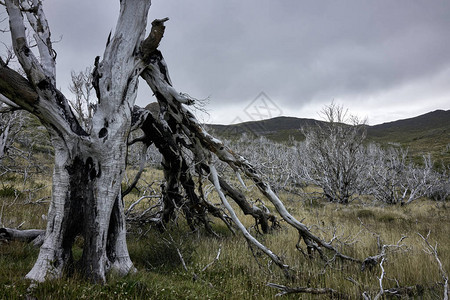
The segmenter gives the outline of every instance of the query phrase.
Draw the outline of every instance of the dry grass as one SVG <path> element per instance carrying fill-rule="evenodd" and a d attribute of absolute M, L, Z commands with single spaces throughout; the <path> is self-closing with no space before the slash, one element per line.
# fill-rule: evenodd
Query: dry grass
<path fill-rule="evenodd" d="M 283 258 L 295 271 L 295 277 L 288 280 L 265 256 L 255 249 L 251 250 L 242 235 L 233 236 L 219 220 L 214 219 L 214 229 L 223 236 L 219 239 L 201 232 L 191 233 L 183 222 L 173 226 L 164 234 L 150 227 L 130 227 L 129 250 L 138 272 L 123 278 L 111 277 L 106 285 L 102 286 L 90 284 L 76 276 L 38 285 L 33 294 L 39 299 L 140 299 L 144 298 L 169 299 L 274 299 L 278 291 L 265 285 L 270 282 L 296 287 L 329 287 L 353 299 L 358 299 L 364 291 L 374 296 L 379 290 L 380 265 L 361 272 L 361 265 L 341 261 L 325 264 L 317 255 L 311 260 L 294 248 L 298 238 L 295 231 L 282 222 L 280 229 L 264 236 L 257 235 L 262 242 Z M 383 283 L 385 289 L 400 286 L 414 286 L 415 297 L 421 296 L 425 299 L 440 299 L 443 294 L 442 278 L 435 259 L 423 251 L 425 245 L 418 233 L 425 235 L 430 231 L 430 244 L 438 243 L 438 253 L 446 271 L 450 270 L 450 211 L 445 205 L 427 200 L 416 201 L 407 206 L 371 206 L 355 203 L 345 206 L 329 203 L 319 200 L 309 201 L 287 194 L 281 196 L 294 216 L 311 227 L 312 232 L 329 241 L 334 233 L 342 243 L 332 242 L 345 253 L 360 259 L 379 253 L 377 239 L 383 244 L 395 244 L 404 235 L 403 248 L 389 248 L 383 265 L 386 272 Z M 39 251 L 31 246 L 21 243 L 0 243 L 0 299 L 22 299 L 27 292 L 28 283 L 23 280 L 24 275 L 30 270 Z M 31 204 L 26 193 L 16 198 L 12 195 L 0 197 L 1 224 L 12 228 L 22 224 L 22 228 L 45 228 L 45 220 L 41 217 L 47 213 L 48 203 Z M 35 200 L 50 194 L 50 186 L 46 179 L 36 180 L 29 187 L 46 186 L 32 195 Z M 149 170 L 144 175 L 145 181 L 149 183 L 162 176 L 160 170 Z M 20 185 L 19 180 L 12 178 L 3 181 L 0 187 Z M 256 235 L 251 218 L 241 216 L 246 226 Z M 327 299 L 327 296 L 301 295 L 301 299 Z M 177 253 L 178 248 L 187 264 L 188 271 L 184 270 Z M 132 193 L 127 200 L 127 205 L 137 199 L 139 193 Z M 214 260 L 220 248 L 220 258 L 205 270 L 201 270 Z M 261 196 L 254 189 L 249 193 L 252 200 Z M 299 295 L 292 295 L 287 298 L 298 299 Z M 173 239 L 173 243 L 163 242 Z"/>

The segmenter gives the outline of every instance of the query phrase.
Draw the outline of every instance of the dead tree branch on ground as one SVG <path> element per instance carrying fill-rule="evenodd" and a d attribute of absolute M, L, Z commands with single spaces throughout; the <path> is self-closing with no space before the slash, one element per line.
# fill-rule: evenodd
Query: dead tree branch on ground
<path fill-rule="evenodd" d="M 322 288 L 300 287 L 296 287 L 294 288 L 278 284 L 272 283 L 267 283 L 267 286 L 278 289 L 281 291 L 275 296 L 282 296 L 292 294 L 301 294 L 324 295 L 328 295 L 333 298 L 344 299 L 350 299 L 350 297 L 330 288 Z"/>
<path fill-rule="evenodd" d="M 425 237 L 419 233 L 418 234 L 423 240 L 427 247 L 424 251 L 430 255 L 432 255 L 436 261 L 439 267 L 439 270 L 441 274 L 444 288 L 443 297 L 444 300 L 448 300 L 449 298 L 449 281 L 447 273 L 444 268 L 438 254 L 437 249 L 438 244 L 436 242 L 435 246 L 432 246 L 428 240 L 431 232 L 430 230 Z"/>
<path fill-rule="evenodd" d="M 45 234 L 45 230 L 32 229 L 26 230 L 22 230 L 10 228 L 0 228 L 0 240 L 19 241 L 29 242 L 33 242 L 33 245 L 37 246 L 41 245 L 43 241 L 43 237 Z"/>

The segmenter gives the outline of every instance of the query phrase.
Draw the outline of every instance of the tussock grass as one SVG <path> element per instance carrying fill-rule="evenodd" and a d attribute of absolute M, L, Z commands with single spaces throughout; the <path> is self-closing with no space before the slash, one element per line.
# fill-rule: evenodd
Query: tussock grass
<path fill-rule="evenodd" d="M 306 257 L 294 247 L 298 239 L 297 232 L 281 221 L 281 228 L 267 235 L 259 235 L 252 227 L 255 221 L 239 213 L 246 227 L 295 270 L 293 279 L 286 279 L 277 267 L 260 252 L 249 247 L 242 235 L 230 233 L 220 220 L 213 219 L 213 227 L 221 237 L 215 238 L 201 231 L 192 233 L 182 219 L 163 233 L 147 225 L 131 225 L 128 238 L 130 255 L 139 272 L 120 278 L 111 275 L 106 285 L 96 285 L 86 282 L 77 275 L 37 285 L 31 293 L 38 299 L 274 299 L 278 291 L 266 286 L 268 281 L 294 287 L 327 287 L 337 290 L 353 299 L 358 299 L 365 290 L 373 296 L 379 291 L 378 277 L 382 274 L 379 265 L 362 271 L 360 265 L 337 260 L 327 265 L 315 252 L 312 259 Z M 378 243 L 395 245 L 404 236 L 402 249 L 389 248 L 384 264 L 385 272 L 384 288 L 393 288 L 399 286 L 415 286 L 414 296 L 429 299 L 441 298 L 443 292 L 442 279 L 436 262 L 433 257 L 423 251 L 425 245 L 417 233 L 425 235 L 431 230 L 430 244 L 438 243 L 438 252 L 445 269 L 450 272 L 450 212 L 447 206 L 423 199 L 404 206 L 376 206 L 355 202 L 345 206 L 316 199 L 312 201 L 288 194 L 281 194 L 282 198 L 294 216 L 309 226 L 315 234 L 328 241 L 335 235 L 343 243 L 333 242 L 343 253 L 362 259 L 379 253 Z M 0 299 L 24 299 L 29 285 L 23 278 L 31 268 L 38 254 L 38 250 L 27 244 L 16 242 L 0 242 Z M 4 195 L 0 200 L 3 226 L 14 227 L 22 224 L 22 228 L 45 228 L 46 222 L 41 216 L 47 213 L 48 203 L 31 204 L 26 196 Z M 33 197 L 40 198 L 50 194 L 50 186 L 46 179 L 36 179 L 31 185 L 45 184 Z M 151 183 L 162 175 L 160 170 L 149 170 L 144 173 L 145 182 Z M 328 296 L 304 295 L 289 295 L 287 299 L 327 299 Z M 126 200 L 126 206 L 138 199 L 137 193 L 131 193 Z M 253 188 L 248 196 L 252 201 L 262 196 Z M 3 186 L 14 186 L 19 184 L 16 179 L 2 181 Z M 75 256 L 81 255 L 82 242 L 75 244 Z M 183 268 L 178 252 L 182 254 L 188 270 Z M 220 248 L 220 258 L 214 261 Z M 219 200 L 211 196 L 210 200 L 215 202 Z M 134 178 L 131 172 L 129 178 Z"/>

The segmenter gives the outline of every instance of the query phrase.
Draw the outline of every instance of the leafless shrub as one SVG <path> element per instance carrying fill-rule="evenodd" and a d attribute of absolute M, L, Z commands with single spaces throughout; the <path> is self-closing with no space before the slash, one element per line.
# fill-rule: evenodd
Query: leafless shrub
<path fill-rule="evenodd" d="M 0 114 L 0 175 L 13 174 L 17 174 L 23 176 L 23 182 L 27 181 L 31 175 L 45 171 L 48 171 L 48 167 L 46 167 L 45 158 L 43 163 L 42 159 L 38 159 L 37 156 L 40 153 L 45 156 L 52 153 L 52 148 L 45 130 L 40 125 L 38 121 L 30 116 L 30 114 L 24 111 L 5 111 Z"/>
<path fill-rule="evenodd" d="M 377 146 L 371 145 L 368 152 L 368 173 L 369 188 L 368 193 L 374 196 L 376 200 L 382 202 L 390 204 L 407 204 L 422 197 L 431 195 L 435 193 L 441 193 L 444 198 L 448 192 L 442 184 L 442 175 L 433 169 L 433 165 L 430 155 L 423 155 L 423 164 L 420 166 L 412 162 L 408 157 L 408 152 L 400 148 L 389 148 L 385 150 Z"/>
<path fill-rule="evenodd" d="M 363 189 L 364 183 L 362 174 L 365 172 L 365 149 L 363 145 L 366 136 L 365 125 L 365 121 L 361 120 L 357 117 L 349 114 L 343 107 L 333 103 L 322 110 L 322 115 L 327 122 L 317 122 L 315 126 L 303 128 L 303 132 L 306 138 L 304 152 L 300 155 L 305 162 L 305 166 L 303 174 L 310 183 L 320 186 L 323 190 L 323 193 L 331 202 L 348 203 L 352 197 L 360 193 Z"/>
<path fill-rule="evenodd" d="M 97 99 L 92 96 L 93 87 L 92 82 L 92 68 L 87 68 L 83 71 L 78 72 L 72 71 L 71 76 L 72 81 L 69 87 L 69 89 L 76 98 L 72 100 L 68 100 L 75 111 L 79 122 L 85 130 L 89 131 L 92 124 L 91 123 L 93 113 L 95 106 L 97 103 Z"/>

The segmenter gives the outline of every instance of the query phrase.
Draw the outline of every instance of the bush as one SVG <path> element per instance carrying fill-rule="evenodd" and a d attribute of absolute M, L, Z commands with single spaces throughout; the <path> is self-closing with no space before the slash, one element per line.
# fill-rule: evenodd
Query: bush
<path fill-rule="evenodd" d="M 369 218 L 374 218 L 375 216 L 374 212 L 371 210 L 367 209 L 363 209 L 356 212 L 358 213 L 356 214 L 358 218 L 366 219 Z"/>
<path fill-rule="evenodd" d="M 4 185 L 0 190 L 0 197 L 8 198 L 9 197 L 15 197 L 17 192 L 15 188 L 11 185 Z"/>

